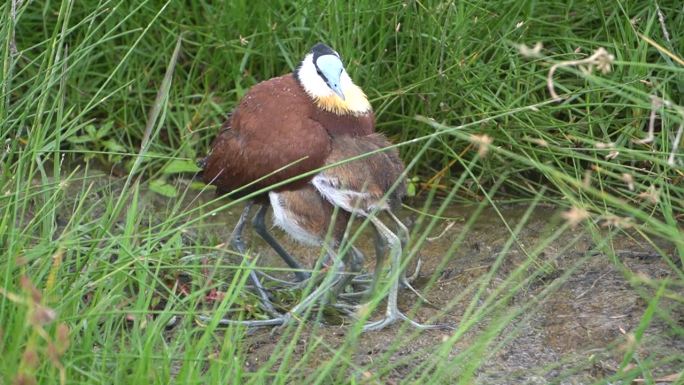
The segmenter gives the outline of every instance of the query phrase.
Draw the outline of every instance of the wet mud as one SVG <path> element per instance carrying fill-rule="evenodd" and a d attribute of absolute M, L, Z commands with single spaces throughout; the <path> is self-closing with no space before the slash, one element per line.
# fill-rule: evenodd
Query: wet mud
<path fill-rule="evenodd" d="M 466 221 L 475 210 L 453 206 L 441 215 L 453 219 L 440 221 L 418 250 L 423 265 L 415 286 L 432 305 L 422 305 L 413 313 L 416 320 L 460 324 L 477 291 L 482 290 L 475 307 L 484 306 L 489 298 L 499 299 L 493 310 L 467 329 L 446 356 L 456 362 L 475 345 L 508 313 L 517 314 L 485 345 L 480 366 L 474 374 L 474 383 L 491 384 L 551 383 L 574 384 L 589 383 L 609 377 L 617 372 L 655 291 L 647 282 L 661 281 L 673 275 L 672 269 L 651 244 L 634 232 L 600 228 L 593 235 L 579 227 L 553 236 L 563 224 L 559 209 L 551 207 L 536 207 L 521 228 L 510 248 L 506 248 L 514 228 L 524 215 L 527 207 L 519 206 L 488 208 L 481 213 L 457 248 L 452 247 L 466 227 Z M 354 358 L 355 364 L 381 368 L 388 362 L 395 364 L 390 372 L 379 377 L 380 383 L 394 383 L 409 379 L 415 368 L 428 360 L 435 348 L 451 335 L 449 331 L 437 330 L 414 332 L 405 326 L 396 325 L 381 331 L 365 333 L 359 340 Z M 673 322 L 680 327 L 684 326 L 684 307 L 674 301 L 663 298 L 658 306 L 666 310 L 665 320 L 655 317 L 646 329 L 634 355 L 640 359 L 657 361 L 684 351 L 684 341 L 670 332 Z M 331 350 L 322 349 L 316 356 L 323 362 L 333 356 L 335 347 L 345 343 L 345 324 L 320 327 L 305 331 L 295 349 L 295 357 L 303 352 L 312 339 L 323 338 Z M 248 369 L 255 370 L 269 359 L 279 339 L 268 330 L 258 330 L 248 338 Z M 252 235 L 251 246 L 261 257 L 260 264 L 285 267 L 268 247 Z M 291 242 L 275 228 L 274 232 L 295 255 L 312 263 L 320 252 Z M 365 251 L 371 270 L 373 257 L 371 232 L 366 230 L 357 243 Z M 420 300 L 411 291 L 404 289 L 400 293 L 400 307 L 407 312 Z M 667 376 L 677 372 L 684 362 L 678 360 L 654 369 L 653 376 Z M 496 294 L 497 285 L 513 280 L 520 283 L 508 300 L 501 300 L 507 293 Z M 216 218 L 230 227 L 239 214 L 239 207 Z M 674 260 L 674 249 L 665 239 L 656 244 Z M 411 223 L 415 216 L 405 209 L 401 216 Z M 384 312 L 381 305 L 376 311 L 376 319 Z M 397 335 L 407 342 L 397 346 Z M 453 370 L 453 380 L 458 379 L 459 371 Z"/>
<path fill-rule="evenodd" d="M 460 379 L 467 365 L 466 355 L 479 355 L 479 364 L 472 374 L 474 383 L 489 384 L 582 384 L 608 378 L 617 372 L 625 355 L 632 349 L 638 360 L 656 362 L 665 357 L 680 357 L 665 362 L 652 370 L 654 378 L 679 372 L 684 364 L 684 341 L 671 332 L 672 328 L 684 328 L 684 306 L 669 298 L 661 297 L 656 314 L 644 330 L 641 343 L 635 346 L 633 341 L 658 283 L 676 275 L 656 247 L 675 262 L 673 246 L 666 240 L 648 241 L 637 232 L 598 227 L 592 234 L 580 226 L 558 233 L 564 224 L 558 208 L 536 207 L 516 233 L 515 228 L 526 214 L 527 206 L 501 206 L 484 209 L 467 231 L 467 223 L 476 210 L 452 205 L 442 216 L 417 250 L 423 266 L 414 284 L 430 303 L 414 308 L 420 298 L 404 288 L 399 294 L 400 308 L 420 322 L 445 322 L 456 326 L 459 337 L 441 359 L 452 360 L 454 369 L 440 375 L 447 381 Z M 415 331 L 405 325 L 398 324 L 381 331 L 365 333 L 357 340 L 352 359 L 355 365 L 367 367 L 373 383 L 396 383 L 411 379 L 416 369 L 434 360 L 435 348 L 454 335 L 448 330 Z M 337 324 L 305 328 L 295 346 L 293 363 L 306 351 L 309 344 L 324 342 L 307 364 L 310 368 L 333 357 L 336 348 L 345 343 L 349 322 L 340 317 Z M 188 232 L 183 243 L 226 241 L 243 207 L 238 205 L 208 216 Z M 245 370 L 256 371 L 268 361 L 280 342 L 278 334 L 266 328 L 249 333 L 244 342 L 246 357 Z M 247 239 L 262 266 L 285 267 L 273 251 L 248 228 Z M 296 244 L 275 228 L 273 233 L 293 255 L 312 266 L 321 251 Z M 170 209 L 169 199 L 146 191 L 141 203 L 146 211 L 164 213 Z M 367 269 L 372 269 L 373 252 L 372 235 L 367 228 L 356 243 L 367 255 Z M 192 193 L 182 202 L 183 207 L 195 207 L 214 199 L 213 192 Z M 424 230 L 413 211 L 403 210 L 400 217 Z M 97 194 L 115 194 L 117 187 L 108 187 Z M 199 212 L 206 212 L 226 203 L 215 202 Z M 373 318 L 382 316 L 382 303 Z M 485 346 L 473 352 L 473 346 Z M 473 319 L 473 312 L 482 314 Z"/>

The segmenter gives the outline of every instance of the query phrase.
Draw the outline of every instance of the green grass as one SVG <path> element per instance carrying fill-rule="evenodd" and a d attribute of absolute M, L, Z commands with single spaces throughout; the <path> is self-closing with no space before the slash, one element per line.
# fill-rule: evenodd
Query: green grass
<path fill-rule="evenodd" d="M 429 236 L 439 232 L 450 209 L 460 204 L 474 207 L 461 232 L 444 252 L 441 266 L 447 266 L 465 245 L 484 209 L 496 213 L 508 203 L 522 203 L 531 209 L 548 204 L 587 215 L 581 227 L 595 238 L 595 245 L 577 260 L 577 267 L 599 250 L 647 304 L 629 345 L 621 351 L 621 370 L 597 382 L 608 384 L 640 378 L 655 384 L 653 373 L 660 366 L 682 364 L 681 354 L 657 358 L 640 356 L 643 333 L 656 321 L 668 324 L 667 338 L 684 339 L 681 320 L 684 280 L 684 169 L 676 132 L 684 122 L 684 14 L 678 1 L 657 2 L 666 20 L 661 25 L 654 1 L 467 1 L 457 2 L 373 1 L 355 2 L 271 1 L 25 1 L 0 4 L 0 334 L 0 383 L 299 383 L 383 383 L 400 366 L 410 362 L 406 383 L 470 383 L 478 378 L 490 355 L 521 332 L 514 326 L 540 309 L 536 302 L 513 305 L 513 298 L 555 271 L 554 265 L 542 257 L 545 247 L 573 228 L 559 216 L 549 219 L 548 238 L 526 247 L 527 259 L 499 280 L 496 275 L 517 246 L 528 217 L 506 224 L 510 236 L 486 275 L 455 295 L 450 308 L 462 303 L 458 328 L 428 352 L 412 352 L 398 361 L 389 357 L 420 334 L 407 327 L 395 328 L 396 336 L 371 364 L 354 360 L 360 342 L 359 325 L 349 328 L 342 342 L 333 345 L 317 327 L 309 335 L 303 352 L 293 353 L 306 328 L 296 325 L 283 331 L 269 359 L 253 373 L 245 369 L 250 357 L 244 327 L 217 328 L 216 321 L 200 327 L 193 320 L 213 288 L 226 293 L 216 304 L 216 315 L 235 307 L 253 308 L 253 300 L 244 294 L 247 267 L 227 251 L 214 248 L 228 231 L 211 222 L 212 214 L 240 207 L 224 199 L 208 203 L 180 172 L 204 154 L 222 122 L 248 88 L 262 80 L 291 71 L 313 43 L 324 40 L 340 52 L 353 79 L 367 92 L 376 112 L 379 129 L 399 145 L 418 195 L 408 203 L 419 214 L 406 258 L 414 260 Z M 611 240 L 628 220 L 631 235 L 658 248 L 658 239 L 670 240 L 673 252 L 659 251 L 670 272 L 666 277 L 644 277 L 630 270 L 617 255 Z M 553 76 L 556 91 L 567 98 L 552 103 L 545 81 L 552 64 L 586 57 L 601 46 L 614 55 L 613 72 L 588 74 L 577 67 L 560 67 Z M 651 94 L 668 101 L 656 109 L 655 140 L 642 145 L 653 108 Z M 545 287 L 539 301 L 559 289 L 573 270 L 567 270 Z M 520 55 L 517 44 L 544 43 L 539 58 Z M 187 294 L 179 291 L 179 274 L 192 278 Z M 172 333 L 164 330 L 171 317 L 181 317 Z M 483 134 L 492 139 L 491 145 L 480 144 Z"/>

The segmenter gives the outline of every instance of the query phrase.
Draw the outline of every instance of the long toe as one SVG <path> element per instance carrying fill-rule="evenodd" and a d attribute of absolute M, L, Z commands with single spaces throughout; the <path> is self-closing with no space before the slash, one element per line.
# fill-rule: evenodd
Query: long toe
<path fill-rule="evenodd" d="M 365 273 L 361 274 L 357 274 L 351 281 L 355 283 L 359 282 L 364 283 L 368 283 L 372 282 L 373 276 L 373 274 Z"/>
<path fill-rule="evenodd" d="M 400 320 L 406 321 L 414 327 L 420 330 L 431 330 L 433 329 L 452 330 L 456 328 L 452 325 L 446 324 L 423 324 L 413 320 L 401 312 L 396 312 L 396 313 L 388 315 L 384 318 L 380 320 L 367 323 L 363 328 L 363 332 L 372 331 L 376 331 L 381 330 L 395 323 Z"/>
<path fill-rule="evenodd" d="M 371 290 L 369 288 L 362 290 L 358 291 L 354 291 L 341 293 L 338 297 L 339 298 L 345 300 L 357 300 L 357 301 L 364 298 L 370 294 Z"/>
<path fill-rule="evenodd" d="M 262 320 L 236 320 L 225 318 L 219 319 L 218 324 L 224 326 L 234 325 L 238 325 L 245 326 L 251 328 L 273 326 L 278 326 L 283 324 L 288 321 L 287 314 L 282 316 L 276 317 L 270 319 Z M 196 319 L 204 324 L 212 322 L 214 318 L 211 316 L 199 315 Z"/>
<path fill-rule="evenodd" d="M 279 323 L 281 324 L 275 326 L 271 332 L 271 335 L 280 333 L 281 332 L 295 320 L 295 317 L 289 312 L 282 316 L 282 323 Z"/>
<path fill-rule="evenodd" d="M 259 305 L 263 311 L 273 318 L 277 318 L 281 316 L 281 314 L 276 308 L 272 300 L 273 296 L 259 281 L 255 270 L 250 273 L 251 277 L 252 285 L 249 286 L 250 291 L 257 296 L 259 301 Z"/>
<path fill-rule="evenodd" d="M 378 331 L 383 329 L 391 325 L 396 322 L 399 318 L 395 316 L 389 316 L 377 321 L 373 321 L 366 324 L 363 328 L 363 332 L 374 331 Z"/>
<path fill-rule="evenodd" d="M 373 284 L 372 280 L 352 280 L 349 286 L 355 288 L 362 288 L 362 290 L 370 290 Z"/>
<path fill-rule="evenodd" d="M 300 281 L 291 281 L 284 279 L 279 278 L 259 270 L 257 274 L 265 279 L 270 281 L 276 284 L 280 288 L 286 288 L 294 290 L 299 289 L 303 289 L 309 284 L 308 280 Z"/>
<path fill-rule="evenodd" d="M 433 306 L 434 307 L 435 305 L 428 300 L 416 289 L 415 289 L 407 278 L 407 277 L 404 276 L 400 278 L 400 286 L 407 288 L 415 294 L 421 300 L 426 303 Z"/>
<path fill-rule="evenodd" d="M 416 264 L 414 272 L 409 276 L 406 275 L 406 271 L 402 271 L 401 280 L 402 278 L 402 283 L 406 283 L 410 284 L 414 282 L 418 277 L 420 274 L 421 269 L 422 265 L 422 259 L 418 257 Z"/>
<path fill-rule="evenodd" d="M 339 311 L 343 314 L 349 317 L 353 318 L 357 318 L 361 306 L 356 304 L 351 304 L 339 301 L 337 301 L 333 306 L 335 309 Z"/>
<path fill-rule="evenodd" d="M 403 313 L 399 312 L 398 315 L 400 318 L 410 323 L 411 325 L 420 330 L 429 330 L 433 329 L 450 330 L 454 330 L 455 326 L 446 323 L 442 324 L 425 324 L 419 323 L 410 318 Z"/>

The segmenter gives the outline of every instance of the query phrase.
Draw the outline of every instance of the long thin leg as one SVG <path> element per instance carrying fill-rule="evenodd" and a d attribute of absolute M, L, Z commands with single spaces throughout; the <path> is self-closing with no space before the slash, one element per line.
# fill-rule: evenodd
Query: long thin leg
<path fill-rule="evenodd" d="M 373 274 L 373 278 L 370 289 L 372 293 L 377 287 L 377 285 L 383 272 L 385 262 L 387 253 L 387 243 L 384 238 L 382 234 L 374 226 L 374 244 L 376 256 L 376 261 L 374 270 Z"/>
<path fill-rule="evenodd" d="M 401 242 L 402 250 L 405 250 L 409 240 L 410 234 L 409 230 L 403 222 L 391 211 L 387 210 L 388 215 L 395 221 L 398 227 L 397 234 Z M 410 290 L 423 301 L 427 303 L 431 304 L 421 293 L 412 286 L 409 279 L 407 278 L 405 268 L 400 275 L 400 284 Z M 420 266 L 420 260 L 418 263 L 416 273 L 418 273 Z"/>
<path fill-rule="evenodd" d="M 400 261 L 401 251 L 401 243 L 398 237 L 387 228 L 378 218 L 374 216 L 369 218 L 373 224 L 377 232 L 378 236 L 382 237 L 386 244 L 390 246 L 391 269 L 390 278 L 392 281 L 387 301 L 387 308 L 385 318 L 375 322 L 371 322 L 365 325 L 363 330 L 366 331 L 380 330 L 389 325 L 395 322 L 400 318 L 397 304 L 398 296 L 398 287 L 399 279 L 395 278 L 396 268 L 396 260 Z"/>
<path fill-rule="evenodd" d="M 390 210 L 386 210 L 387 214 L 396 222 L 398 230 L 395 234 L 399 237 L 402 247 L 402 248 L 406 248 L 410 236 L 410 232 L 404 223 Z"/>
<path fill-rule="evenodd" d="M 224 325 L 241 325 L 249 327 L 276 326 L 284 326 L 288 324 L 299 315 L 304 312 L 323 296 L 327 293 L 334 292 L 343 280 L 345 262 L 338 257 L 330 247 L 324 246 L 333 263 L 332 268 L 327 272 L 333 276 L 328 276 L 322 281 L 321 285 L 303 299 L 294 307 L 284 314 L 280 314 L 271 319 L 263 320 L 239 320 L 223 319 L 219 320 L 219 324 Z M 200 316 L 199 319 L 206 322 L 212 319 L 208 317 Z"/>
<path fill-rule="evenodd" d="M 249 200 L 246 204 L 242 212 L 236 225 L 231 234 L 230 244 L 235 249 L 245 258 L 246 252 L 246 246 L 242 235 L 252 207 L 254 202 Z M 261 305 L 268 314 L 275 317 L 280 316 L 280 314 L 274 307 L 265 289 L 259 280 L 254 270 L 250 268 L 249 276 L 260 299 Z"/>
<path fill-rule="evenodd" d="M 350 263 L 351 271 L 355 274 L 360 273 L 363 269 L 365 258 L 365 256 L 363 252 L 352 245 L 351 250 L 352 256 L 351 254 Z"/>
<path fill-rule="evenodd" d="M 274 250 L 285 262 L 290 268 L 295 269 L 294 273 L 298 282 L 304 281 L 310 277 L 310 274 L 304 271 L 301 264 L 287 252 L 273 236 L 269 233 L 266 225 L 265 224 L 265 218 L 268 208 L 266 205 L 261 205 L 257 213 L 253 219 L 252 224 L 255 230 L 260 237 L 271 246 Z"/>
<path fill-rule="evenodd" d="M 349 271 L 345 274 L 340 282 L 336 287 L 336 289 L 331 292 L 331 301 L 335 302 L 338 297 L 339 297 L 346 286 L 352 282 L 356 275 L 362 270 L 363 266 L 364 256 L 362 252 L 358 249 L 352 245 L 348 252 L 343 261 L 346 265 L 350 267 Z"/>
<path fill-rule="evenodd" d="M 345 268 L 345 261 L 339 258 L 339 256 L 330 248 L 324 245 L 328 254 L 333 262 L 331 269 L 327 272 L 333 276 L 330 278 L 326 277 L 326 279 L 321 284 L 321 285 L 294 307 L 290 310 L 289 314 L 298 314 L 300 313 L 310 306 L 322 296 L 328 293 L 336 291 L 338 286 L 345 281 L 345 276 L 344 272 Z M 347 256 L 344 260 L 348 260 Z"/>
<path fill-rule="evenodd" d="M 446 328 L 446 325 L 424 325 L 412 320 L 399 311 L 397 304 L 401 263 L 401 254 L 402 252 L 400 239 L 392 232 L 376 217 L 368 217 L 390 246 L 391 270 L 391 277 L 392 281 L 387 301 L 387 308 L 385 316 L 382 320 L 371 322 L 365 325 L 363 331 L 369 331 L 380 330 L 400 319 L 404 319 L 410 323 L 415 327 L 421 329 L 425 329 Z"/>
<path fill-rule="evenodd" d="M 356 292 L 348 293 L 343 293 L 339 296 L 346 299 L 365 297 L 372 295 L 376 288 L 382 274 L 385 259 L 387 251 L 386 242 L 378 230 L 374 228 L 375 235 L 374 240 L 375 254 L 376 260 L 374 270 L 370 281 L 370 285 L 367 285 L 369 281 L 366 274 L 362 277 L 356 279 L 351 282 L 366 285 L 365 289 Z M 367 301 L 370 298 L 366 298 Z"/>
<path fill-rule="evenodd" d="M 246 203 L 237 223 L 232 232 L 229 239 L 231 247 L 241 253 L 244 253 L 246 249 L 246 245 L 242 236 L 248 218 L 252 207 L 255 202 L 250 200 Z"/>

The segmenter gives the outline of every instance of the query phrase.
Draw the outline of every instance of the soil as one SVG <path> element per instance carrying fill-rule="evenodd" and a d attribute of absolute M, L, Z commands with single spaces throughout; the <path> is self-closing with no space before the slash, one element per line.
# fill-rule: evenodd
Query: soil
<path fill-rule="evenodd" d="M 488 298 L 500 299 L 505 293 L 495 293 L 497 286 L 508 280 L 518 280 L 522 287 L 507 300 L 503 300 L 478 322 L 467 328 L 446 357 L 456 362 L 499 321 L 508 313 L 517 314 L 490 342 L 482 354 L 481 365 L 474 374 L 474 382 L 485 384 L 557 383 L 570 384 L 590 383 L 617 373 L 655 289 L 643 283 L 674 276 L 673 270 L 648 242 L 635 232 L 598 228 L 598 235 L 593 236 L 579 227 L 565 231 L 542 247 L 533 264 L 528 263 L 535 250 L 563 224 L 559 209 L 544 206 L 534 209 L 508 252 L 501 253 L 528 207 L 520 206 L 499 207 L 498 212 L 490 207 L 484 210 L 455 251 L 449 254 L 449 249 L 462 232 L 474 208 L 449 207 L 441 216 L 447 217 L 436 225 L 419 252 L 422 267 L 414 285 L 432 305 L 419 306 L 414 315 L 416 320 L 461 325 L 475 293 L 481 286 L 484 290 L 475 308 L 484 306 Z M 357 365 L 382 368 L 388 361 L 397 365 L 379 378 L 381 383 L 395 383 L 408 379 L 415 367 L 424 363 L 452 332 L 445 330 L 412 331 L 410 327 L 395 325 L 381 331 L 364 333 L 358 342 L 353 359 Z M 671 326 L 656 316 L 647 328 L 634 355 L 640 359 L 658 360 L 678 354 L 681 360 L 654 369 L 653 377 L 665 377 L 679 372 L 684 365 L 684 340 L 669 332 Z M 332 357 L 336 348 L 346 341 L 346 324 L 305 329 L 293 357 L 295 362 L 310 342 L 321 337 L 330 349 L 319 349 L 318 360 L 324 361 Z M 268 329 L 254 331 L 249 338 L 249 370 L 256 370 L 270 358 L 280 339 Z M 276 229 L 274 233 L 293 254 L 312 265 L 320 251 L 297 245 Z M 260 254 L 260 265 L 286 267 L 266 244 L 251 236 L 251 248 Z M 684 305 L 664 298 L 659 305 L 679 327 L 684 326 Z M 357 243 L 371 261 L 367 267 L 372 270 L 373 236 L 367 229 Z M 213 218 L 227 225 L 222 231 L 227 234 L 241 211 L 240 206 Z M 404 288 L 399 294 L 400 308 L 408 312 L 420 299 L 410 291 Z M 664 239 L 655 243 L 674 260 L 674 248 Z M 406 211 L 399 216 L 411 223 L 410 212 Z M 373 318 L 379 318 L 383 313 L 381 305 Z M 453 370 L 453 381 L 458 380 L 459 370 Z M 512 278 L 517 269 L 522 269 L 517 278 Z M 611 250 L 616 254 L 608 255 L 602 250 Z M 397 335 L 405 342 L 397 344 Z M 596 246 L 609 239 L 602 248 Z M 438 278 L 430 285 L 431 277 Z"/>
<path fill-rule="evenodd" d="M 644 330 L 639 345 L 633 343 L 649 303 L 661 282 L 676 274 L 669 263 L 676 260 L 673 246 L 666 240 L 647 240 L 637 232 L 596 226 L 593 235 L 580 226 L 556 233 L 565 225 L 558 208 L 536 207 L 511 243 L 511 235 L 528 210 L 526 206 L 500 206 L 484 209 L 464 236 L 464 230 L 476 210 L 453 205 L 445 211 L 422 245 L 417 247 L 422 266 L 414 285 L 430 303 L 416 306 L 420 299 L 408 289 L 399 292 L 399 307 L 420 322 L 435 322 L 453 324 L 457 330 L 416 331 L 404 323 L 391 326 L 381 331 L 364 333 L 358 340 L 352 359 L 354 364 L 367 368 L 367 374 L 379 383 L 396 383 L 411 379 L 415 368 L 433 361 L 435 350 L 456 333 L 460 336 L 442 358 L 451 362 L 434 371 L 447 383 L 461 379 L 468 373 L 468 357 L 477 357 L 472 383 L 505 384 L 538 383 L 581 384 L 608 378 L 619 370 L 626 353 L 634 348 L 634 362 L 657 362 L 666 357 L 680 357 L 653 368 L 652 373 L 655 379 L 678 373 L 684 365 L 684 341 L 670 330 L 684 327 L 684 305 L 665 296 L 660 299 L 655 316 Z M 341 323 L 304 327 L 291 361 L 295 363 L 310 343 L 323 341 L 315 357 L 321 362 L 328 360 L 345 343 L 349 320 L 343 317 Z M 185 233 L 184 242 L 225 241 L 243 208 L 239 204 L 207 217 L 196 229 Z M 257 370 L 269 359 L 278 345 L 280 335 L 267 328 L 252 331 L 244 342 L 247 355 L 246 370 Z M 251 249 L 259 255 L 260 266 L 285 267 L 273 251 L 247 228 L 246 233 Z M 321 250 L 298 245 L 274 228 L 273 233 L 293 255 L 312 266 Z M 157 194 L 146 192 L 142 200 L 145 210 L 166 212 L 173 203 Z M 191 192 L 181 205 L 191 209 L 214 199 L 213 192 Z M 372 269 L 373 237 L 367 229 L 357 241 L 369 261 L 367 269 Z M 414 211 L 406 210 L 399 215 L 411 224 L 417 219 Z M 120 184 L 115 182 L 104 192 L 114 194 Z M 683 296 L 684 288 L 675 285 L 669 289 Z M 227 204 L 223 201 L 212 203 L 205 211 Z M 382 303 L 372 318 L 376 319 L 384 313 Z M 518 284 L 517 290 L 509 290 L 512 284 Z M 472 312 L 486 312 L 475 318 Z M 379 372 L 389 364 L 390 371 Z"/>

